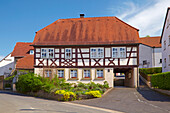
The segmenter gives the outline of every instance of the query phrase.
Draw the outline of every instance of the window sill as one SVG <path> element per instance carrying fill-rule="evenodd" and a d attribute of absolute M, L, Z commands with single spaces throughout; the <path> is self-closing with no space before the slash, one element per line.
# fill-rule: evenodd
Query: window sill
<path fill-rule="evenodd" d="M 67 80 L 78 80 L 78 78 L 70 78 Z"/>
<path fill-rule="evenodd" d="M 65 78 L 63 77 L 58 77 L 58 79 L 64 79 L 65 81 Z"/>

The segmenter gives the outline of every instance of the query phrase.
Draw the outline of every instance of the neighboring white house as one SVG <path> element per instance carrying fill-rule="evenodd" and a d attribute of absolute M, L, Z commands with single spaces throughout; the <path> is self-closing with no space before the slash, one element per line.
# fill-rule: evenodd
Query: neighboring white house
<path fill-rule="evenodd" d="M 4 76 L 4 78 L 9 75 L 14 68 L 14 57 L 11 57 L 11 53 L 9 54 L 5 57 L 5 58 L 0 61 L 0 76 Z"/>
<path fill-rule="evenodd" d="M 160 36 L 156 37 L 146 37 L 140 38 L 141 44 L 139 46 L 139 68 L 147 68 L 158 67 L 162 67 L 162 54 L 160 40 Z"/>
<path fill-rule="evenodd" d="M 162 45 L 162 60 L 163 58 L 162 72 L 166 72 L 170 71 L 170 7 L 168 7 L 165 19 L 163 28 L 160 42 Z"/>

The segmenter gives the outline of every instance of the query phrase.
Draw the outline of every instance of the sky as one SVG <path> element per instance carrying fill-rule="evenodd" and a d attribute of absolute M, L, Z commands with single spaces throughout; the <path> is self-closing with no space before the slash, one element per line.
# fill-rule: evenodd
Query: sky
<path fill-rule="evenodd" d="M 16 42 L 31 42 L 34 40 L 35 32 L 52 23 L 58 19 L 71 18 L 79 18 L 79 13 L 84 13 L 86 17 L 92 17 L 111 16 L 115 16 L 119 18 L 129 24 L 140 30 L 139 33 L 140 37 L 145 37 L 146 35 L 155 36 L 160 36 L 161 34 L 165 17 L 168 6 L 170 6 L 170 0 L 0 0 L 0 40 L 0 60 L 7 55 L 12 52 Z"/>

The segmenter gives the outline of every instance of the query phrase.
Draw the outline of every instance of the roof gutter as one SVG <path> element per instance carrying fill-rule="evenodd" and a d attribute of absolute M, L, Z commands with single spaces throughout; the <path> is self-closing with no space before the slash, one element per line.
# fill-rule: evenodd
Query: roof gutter
<path fill-rule="evenodd" d="M 116 45 L 116 46 L 129 45 L 138 45 L 143 43 L 133 43 L 129 44 L 95 44 L 83 45 L 29 45 L 32 46 L 37 47 L 42 46 L 46 47 L 44 46 L 58 46 L 56 47 L 63 46 L 106 46 L 111 45 L 115 46 Z"/>

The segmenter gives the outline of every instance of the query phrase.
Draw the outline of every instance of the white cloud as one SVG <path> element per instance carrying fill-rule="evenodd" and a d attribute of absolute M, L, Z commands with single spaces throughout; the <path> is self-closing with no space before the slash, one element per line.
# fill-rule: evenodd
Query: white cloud
<path fill-rule="evenodd" d="M 120 15 L 117 16 L 122 19 L 129 24 L 139 29 L 141 31 L 139 32 L 140 36 L 152 35 L 150 36 L 157 35 L 161 35 L 161 33 L 165 17 L 165 16 L 167 9 L 170 5 L 170 0 L 155 0 L 157 1 L 151 4 L 146 6 L 140 7 L 133 3 L 128 4 L 126 4 L 130 6 Z M 127 13 L 128 9 L 130 11 Z"/>

